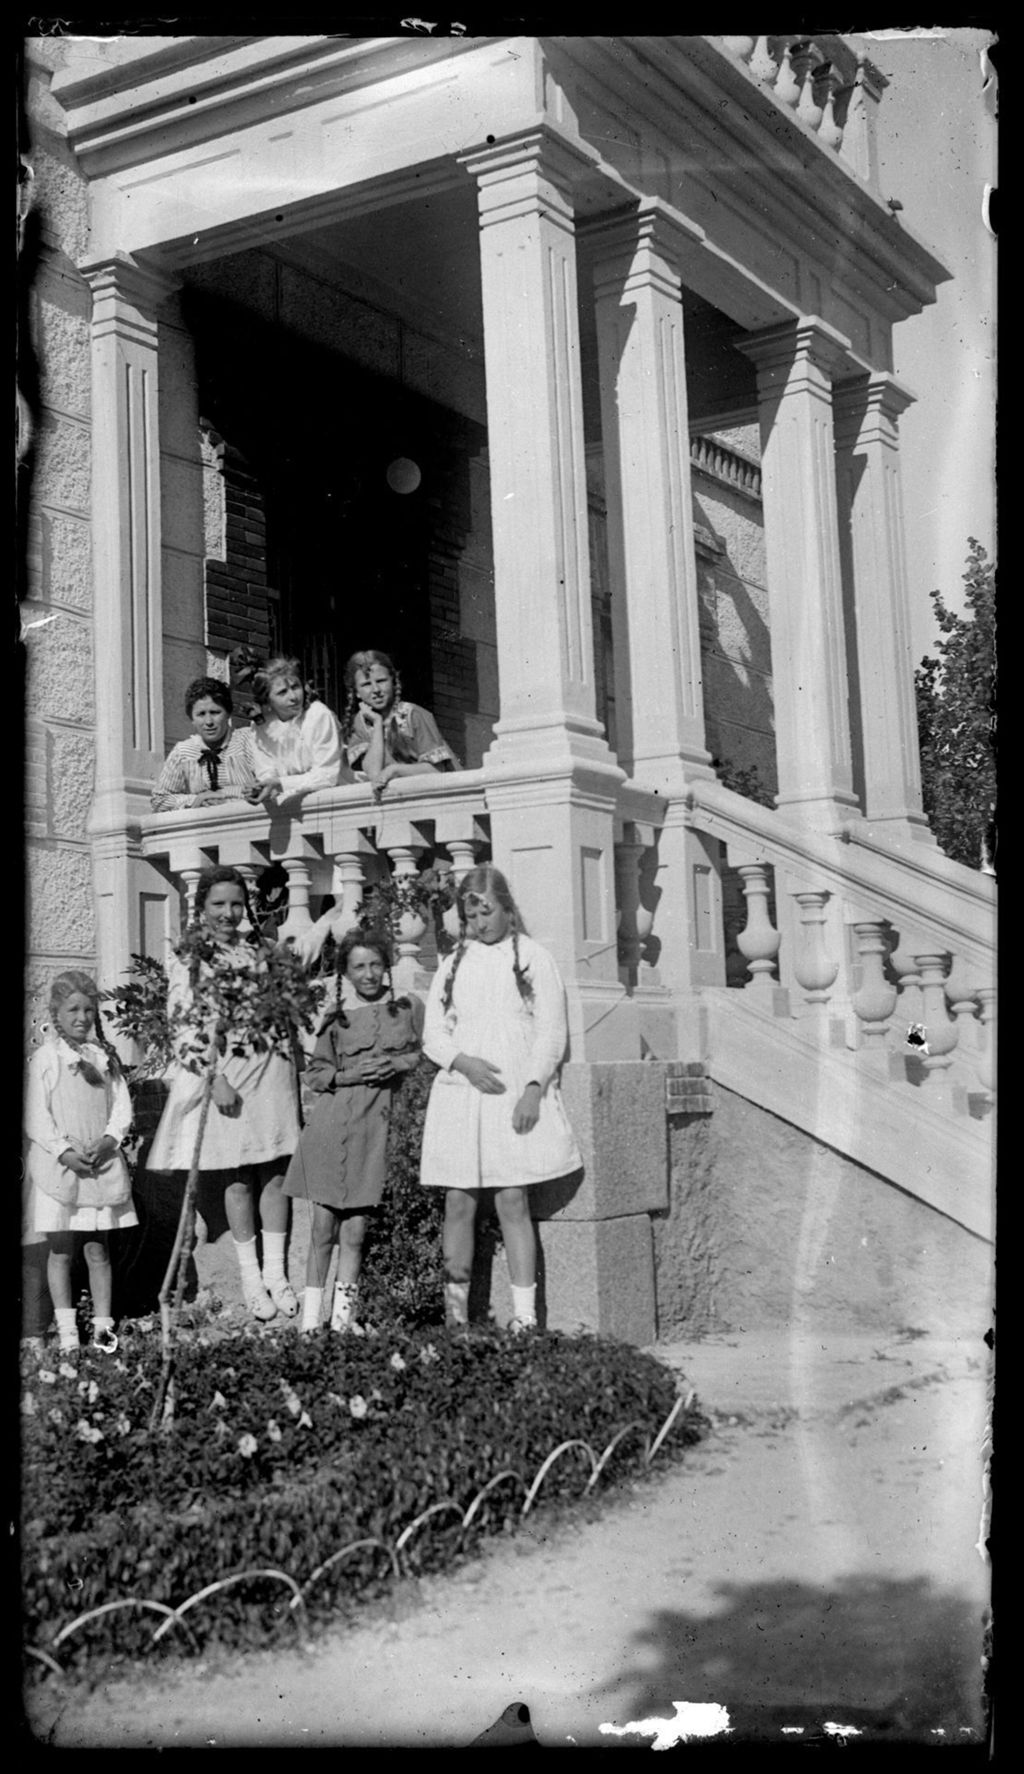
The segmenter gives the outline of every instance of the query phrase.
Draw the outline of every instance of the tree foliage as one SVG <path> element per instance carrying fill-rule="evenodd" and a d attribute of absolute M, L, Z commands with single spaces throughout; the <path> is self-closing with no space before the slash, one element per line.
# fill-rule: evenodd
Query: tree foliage
<path fill-rule="evenodd" d="M 938 589 L 931 594 L 940 635 L 935 657 L 924 657 L 915 675 L 924 810 L 940 847 L 951 858 L 977 870 L 992 858 L 996 788 L 995 703 L 996 687 L 995 636 L 995 569 L 984 548 L 971 537 L 964 580 L 966 588 L 964 613 L 948 610 Z"/>

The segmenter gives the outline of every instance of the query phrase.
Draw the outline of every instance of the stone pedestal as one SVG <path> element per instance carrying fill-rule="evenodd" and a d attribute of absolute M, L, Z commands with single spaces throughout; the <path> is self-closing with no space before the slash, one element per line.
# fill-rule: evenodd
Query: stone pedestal
<path fill-rule="evenodd" d="M 668 1206 L 668 1148 L 666 1114 L 666 1068 L 660 1063 L 567 1064 L 562 1073 L 562 1096 L 583 1157 L 582 1173 L 536 1186 L 530 1193 L 539 1242 L 539 1283 L 545 1323 L 552 1329 L 574 1330 L 582 1328 L 641 1345 L 653 1342 L 656 1333 L 653 1243 L 650 1215 Z M 492 1309 L 502 1323 L 512 1314 L 506 1266 L 495 1264 L 491 1294 Z"/>

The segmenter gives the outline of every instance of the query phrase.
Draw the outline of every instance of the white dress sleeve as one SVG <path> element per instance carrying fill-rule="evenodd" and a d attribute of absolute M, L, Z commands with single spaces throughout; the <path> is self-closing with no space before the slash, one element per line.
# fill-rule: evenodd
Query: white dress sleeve
<path fill-rule="evenodd" d="M 452 1064 L 462 1049 L 445 1028 L 445 1013 L 443 1007 L 443 997 L 445 984 L 453 963 L 453 957 L 446 957 L 433 976 L 429 990 L 425 1011 L 422 1050 L 435 1064 L 449 1071 Z"/>
<path fill-rule="evenodd" d="M 112 1098 L 110 1112 L 105 1133 L 117 1141 L 118 1147 L 122 1145 L 132 1125 L 133 1115 L 131 1098 L 127 1083 L 123 1075 L 117 1075 L 111 1078 L 112 1090 Z"/>
<path fill-rule="evenodd" d="M 24 1115 L 24 1131 L 27 1138 L 52 1157 L 58 1158 L 76 1141 L 58 1126 L 52 1111 L 53 1090 L 59 1075 L 60 1059 L 55 1047 L 47 1046 L 36 1050 L 29 1060 Z"/>
<path fill-rule="evenodd" d="M 522 954 L 527 945 L 520 938 L 522 961 L 528 964 L 528 976 L 533 989 L 533 1039 L 530 1052 L 530 1076 L 545 1090 L 557 1072 L 565 1056 L 568 1034 L 565 988 L 555 960 L 539 945 L 530 941 L 528 953 Z"/>
<path fill-rule="evenodd" d="M 309 763 L 301 772 L 283 776 L 281 780 L 280 799 L 285 799 L 314 789 L 336 786 L 340 778 L 342 757 L 339 723 L 334 713 L 318 700 L 313 700 L 301 717 L 301 750 L 304 758 L 309 757 Z"/>

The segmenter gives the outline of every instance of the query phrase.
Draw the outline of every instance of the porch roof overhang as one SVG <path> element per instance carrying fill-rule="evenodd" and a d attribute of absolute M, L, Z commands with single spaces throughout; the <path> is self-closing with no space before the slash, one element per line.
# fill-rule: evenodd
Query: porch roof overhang
<path fill-rule="evenodd" d="M 685 284 L 744 328 L 779 325 L 815 307 L 795 277 L 775 273 L 772 244 L 793 242 L 826 289 L 837 279 L 873 317 L 877 336 L 850 348 L 848 374 L 886 364 L 885 329 L 933 300 L 946 270 L 867 185 L 714 39 L 702 37 L 542 38 L 411 38 L 277 37 L 120 40 L 83 73 L 81 56 L 55 76 L 53 89 L 68 117 L 69 140 L 93 185 L 94 256 L 124 251 L 171 269 L 253 246 L 270 247 L 323 225 L 458 184 L 469 176 L 460 161 L 477 148 L 542 129 L 572 142 L 580 159 L 575 201 L 583 218 L 651 200 L 646 180 L 578 131 L 571 107 L 573 69 L 596 81 L 620 108 L 657 133 L 686 168 L 685 200 L 668 206 L 685 223 L 692 246 L 682 270 Z M 848 330 L 825 304 L 822 313 L 842 334 Z M 750 181 L 751 164 L 766 167 L 764 181 Z"/>

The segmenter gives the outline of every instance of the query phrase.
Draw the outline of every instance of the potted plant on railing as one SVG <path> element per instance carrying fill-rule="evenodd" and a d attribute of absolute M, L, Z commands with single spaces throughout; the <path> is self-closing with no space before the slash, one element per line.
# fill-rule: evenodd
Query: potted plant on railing
<path fill-rule="evenodd" d="M 203 930 L 188 930 L 174 949 L 189 967 L 192 989 L 186 1001 L 169 1008 L 167 971 L 150 957 L 132 956 L 133 981 L 106 996 L 114 1029 L 140 1046 L 144 1058 L 131 1072 L 136 1079 L 159 1076 L 173 1061 L 203 1078 L 196 1136 L 173 1249 L 159 1294 L 163 1359 L 151 1425 L 173 1418 L 173 1332 L 183 1302 L 188 1266 L 195 1242 L 195 1205 L 203 1140 L 219 1062 L 227 1053 L 237 1056 L 278 1051 L 297 1062 L 299 1033 L 311 1029 L 323 997 L 323 984 L 310 978 L 301 960 L 286 946 L 254 945 L 251 967 L 240 972 L 217 942 Z"/>
<path fill-rule="evenodd" d="M 414 960 L 428 925 L 432 921 L 439 953 L 445 953 L 453 945 L 453 934 L 447 927 L 446 915 L 454 908 L 456 901 L 455 884 L 451 871 L 430 867 L 414 875 L 389 875 L 372 883 L 366 890 L 357 919 L 361 928 L 390 929 L 401 958 Z"/>

